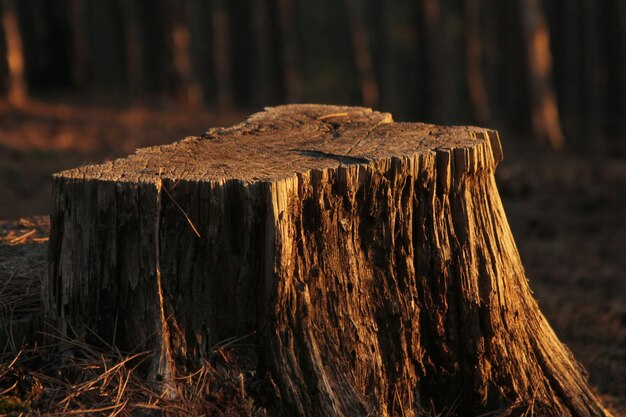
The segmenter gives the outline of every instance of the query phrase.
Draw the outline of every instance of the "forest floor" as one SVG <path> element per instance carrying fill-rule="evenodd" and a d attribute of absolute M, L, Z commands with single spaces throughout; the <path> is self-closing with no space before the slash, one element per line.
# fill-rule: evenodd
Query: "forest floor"
<path fill-rule="evenodd" d="M 530 141 L 523 141 L 503 134 L 504 160 L 498 169 L 497 176 L 501 197 L 531 285 L 543 311 L 559 336 L 589 372 L 589 379 L 605 403 L 617 416 L 626 414 L 626 152 L 607 152 L 591 157 L 567 149 L 559 152 L 548 151 Z M 127 154 L 139 147 L 172 142 L 185 136 L 202 134 L 208 127 L 231 125 L 246 116 L 243 112 L 220 115 L 204 110 L 182 110 L 174 105 L 155 107 L 134 106 L 126 108 L 37 102 L 24 109 L 16 109 L 0 102 L 0 219 L 11 220 L 44 214 L 49 211 L 51 173 L 82 164 L 102 161 Z M 44 218 L 26 221 L 0 222 L 0 255 L 22 253 L 25 264 L 43 269 L 45 264 L 46 227 Z M 5 286 L 0 281 L 0 295 L 6 295 Z M 36 231 L 19 241 L 30 230 Z"/>

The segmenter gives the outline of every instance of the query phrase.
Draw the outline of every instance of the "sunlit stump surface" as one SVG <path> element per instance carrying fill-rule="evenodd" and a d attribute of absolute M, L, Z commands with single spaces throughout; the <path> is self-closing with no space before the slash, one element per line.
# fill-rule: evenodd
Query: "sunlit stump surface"
<path fill-rule="evenodd" d="M 493 173 L 502 156 L 497 132 L 488 129 L 393 122 L 391 115 L 362 108 L 310 105 L 272 107 L 235 127 L 212 129 L 200 137 L 190 137 L 170 145 L 141 149 L 127 158 L 55 174 L 49 273 L 45 288 L 48 320 L 69 336 L 95 341 L 95 336 L 126 351 L 148 350 L 154 353 L 145 370 L 152 378 L 167 380 L 197 367 L 217 343 L 244 335 L 255 348 L 246 386 L 261 385 L 275 416 L 417 416 L 446 410 L 464 416 L 496 412 L 500 415 L 597 416 L 608 415 L 588 388 L 585 374 L 553 332 L 533 298 L 499 198 Z"/>

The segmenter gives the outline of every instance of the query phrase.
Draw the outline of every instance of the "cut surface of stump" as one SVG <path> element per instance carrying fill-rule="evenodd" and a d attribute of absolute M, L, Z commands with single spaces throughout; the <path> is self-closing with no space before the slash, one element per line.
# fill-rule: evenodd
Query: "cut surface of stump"
<path fill-rule="evenodd" d="M 272 387 L 275 414 L 287 416 L 415 416 L 452 409 L 461 416 L 498 411 L 499 415 L 608 416 L 589 388 L 583 371 L 556 337 L 533 298 L 499 198 L 493 173 L 502 156 L 498 134 L 488 129 L 393 122 L 391 115 L 362 108 L 314 105 L 293 105 L 269 108 L 235 127 L 218 129 L 168 145 L 141 149 L 127 158 L 55 174 L 49 274 L 45 287 L 47 316 L 63 333 L 88 339 L 94 335 L 125 350 L 150 350 L 155 353 L 146 373 L 166 380 L 195 367 L 220 341 L 247 336 L 255 347 L 255 378 Z"/>

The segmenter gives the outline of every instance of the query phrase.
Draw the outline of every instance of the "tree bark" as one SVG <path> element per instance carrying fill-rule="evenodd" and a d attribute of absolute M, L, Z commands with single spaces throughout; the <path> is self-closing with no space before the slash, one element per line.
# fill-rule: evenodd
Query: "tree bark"
<path fill-rule="evenodd" d="M 275 387 L 275 412 L 285 416 L 417 416 L 429 411 L 474 415 L 495 412 L 501 415 L 608 416 L 588 386 L 582 369 L 552 331 L 532 296 L 497 192 L 493 172 L 502 155 L 497 132 L 486 129 L 392 122 L 391 115 L 362 108 L 306 105 L 271 108 L 230 129 L 212 129 L 202 137 L 192 137 L 171 145 L 143 149 L 128 158 L 55 174 L 46 315 L 64 332 L 88 339 L 93 333 L 125 350 L 143 349 L 156 351 L 147 371 L 155 378 L 171 378 L 197 365 L 220 340 L 249 335 L 257 347 L 246 359 L 260 380 Z"/>

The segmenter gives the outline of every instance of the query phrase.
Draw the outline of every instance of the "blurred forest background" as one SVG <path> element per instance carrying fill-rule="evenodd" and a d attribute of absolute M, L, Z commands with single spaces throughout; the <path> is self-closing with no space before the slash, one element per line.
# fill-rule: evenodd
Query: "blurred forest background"
<path fill-rule="evenodd" d="M 392 112 L 397 119 L 453 124 L 477 124 L 499 127 L 544 141 L 557 149 L 565 143 L 585 147 L 609 147 L 626 136 L 626 2 L 622 0 L 391 0 L 105 0 L 2 0 L 3 17 L 0 44 L 0 93 L 19 105 L 28 97 L 70 96 L 119 104 L 171 99 L 191 108 L 205 107 L 221 113 L 256 110 L 267 105 L 290 102 L 313 102 L 359 104 Z"/>
<path fill-rule="evenodd" d="M 561 338 L 590 372 L 590 380 L 616 415 L 626 415 L 626 103 L 626 0 L 613 0 L 35 0 L 0 0 L 0 220 L 49 213 L 51 172 L 125 155 L 142 146 L 168 143 L 217 125 L 228 126 L 265 106 L 293 102 L 314 102 L 363 105 L 392 113 L 397 120 L 453 124 L 475 124 L 500 129 L 506 158 L 496 172 L 500 193 L 530 281 L 542 309 Z"/>

